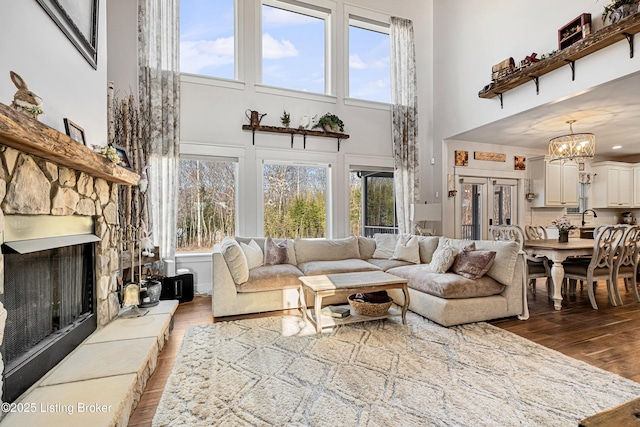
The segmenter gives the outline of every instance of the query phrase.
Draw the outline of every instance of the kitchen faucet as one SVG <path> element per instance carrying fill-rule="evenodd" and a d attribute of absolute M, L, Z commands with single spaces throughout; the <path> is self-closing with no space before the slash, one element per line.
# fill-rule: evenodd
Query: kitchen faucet
<path fill-rule="evenodd" d="M 587 209 L 582 212 L 582 218 L 581 225 L 584 227 L 586 223 L 584 217 L 585 219 L 585 214 L 587 211 L 591 211 L 593 214 L 594 218 L 597 218 L 597 216 L 596 212 L 592 209 Z"/>

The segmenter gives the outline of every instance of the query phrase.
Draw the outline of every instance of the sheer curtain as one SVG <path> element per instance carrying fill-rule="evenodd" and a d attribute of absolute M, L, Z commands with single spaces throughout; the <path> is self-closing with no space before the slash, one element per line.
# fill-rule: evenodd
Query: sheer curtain
<path fill-rule="evenodd" d="M 411 204 L 417 201 L 419 181 L 419 160 L 417 104 L 417 87 L 415 59 L 414 35 L 412 21 L 392 16 L 390 29 L 391 49 L 391 82 L 392 104 L 392 134 L 394 150 L 394 178 L 396 197 L 396 210 L 399 233 L 408 233 L 412 231 L 410 216 Z"/>
<path fill-rule="evenodd" d="M 161 259 L 173 259 L 175 255 L 175 235 L 177 207 L 177 181 L 179 162 L 179 0 L 139 0 L 139 48 L 139 95 L 141 108 L 148 116 L 146 121 L 149 125 L 149 166 L 148 170 L 150 207 L 153 226 L 154 243 L 159 246 Z"/>

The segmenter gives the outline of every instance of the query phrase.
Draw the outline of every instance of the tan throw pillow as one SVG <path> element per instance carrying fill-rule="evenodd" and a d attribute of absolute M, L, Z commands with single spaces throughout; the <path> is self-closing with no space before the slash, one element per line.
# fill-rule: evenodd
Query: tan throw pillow
<path fill-rule="evenodd" d="M 428 265 L 429 270 L 433 273 L 441 274 L 446 273 L 453 264 L 457 255 L 457 250 L 452 247 L 447 245 L 439 244 L 433 254 L 431 262 Z"/>
<path fill-rule="evenodd" d="M 463 248 L 459 251 L 451 268 L 452 272 L 469 279 L 478 279 L 485 275 L 487 271 L 491 268 L 496 256 L 496 251 L 477 251 L 474 241 L 472 243 Z"/>
<path fill-rule="evenodd" d="M 419 243 L 418 236 L 406 236 L 402 236 L 398 239 L 393 255 L 391 259 L 404 261 L 409 262 L 415 264 L 420 264 Z"/>
<path fill-rule="evenodd" d="M 376 247 L 372 258 L 377 259 L 391 259 L 394 253 L 396 244 L 399 236 L 394 234 L 386 234 L 378 233 L 374 235 Z"/>
<path fill-rule="evenodd" d="M 288 263 L 288 243 L 286 240 L 276 244 L 271 237 L 267 237 L 265 241 L 264 256 L 265 254 L 264 265 L 269 265 L 284 264 Z"/>
<path fill-rule="evenodd" d="M 240 242 L 241 249 L 244 253 L 247 260 L 249 270 L 263 265 L 264 257 L 263 251 L 257 243 L 252 239 L 249 244 L 243 243 L 245 242 Z"/>
<path fill-rule="evenodd" d="M 228 237 L 222 240 L 221 248 L 221 252 L 229 269 L 234 282 L 239 285 L 248 281 L 249 275 L 249 270 L 246 257 L 239 244 L 236 240 Z"/>

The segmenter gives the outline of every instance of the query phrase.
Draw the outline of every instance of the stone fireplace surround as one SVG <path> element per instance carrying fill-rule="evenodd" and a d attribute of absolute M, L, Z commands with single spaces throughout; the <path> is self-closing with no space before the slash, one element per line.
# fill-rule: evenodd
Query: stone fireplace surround
<path fill-rule="evenodd" d="M 4 243 L 4 231 L 5 215 L 77 215 L 94 217 L 94 232 L 101 240 L 95 244 L 95 308 L 98 330 L 56 368 L 44 377 L 45 387 L 36 385 L 25 394 L 37 395 L 40 390 L 52 391 L 67 382 L 77 387 L 87 387 L 90 377 L 102 381 L 106 378 L 114 378 L 115 389 L 101 386 L 89 393 L 95 396 L 105 389 L 116 397 L 108 402 L 116 402 L 114 409 L 107 414 L 108 425 L 126 425 L 130 413 L 135 407 L 146 382 L 155 367 L 157 356 L 168 336 L 171 319 L 178 302 L 165 301 L 145 318 L 116 320 L 120 310 L 117 294 L 116 276 L 119 263 L 117 234 L 118 184 L 136 185 L 139 179 L 137 174 L 115 165 L 83 145 L 29 117 L 0 103 L 0 243 Z M 105 366 L 106 374 L 82 373 L 78 378 L 55 379 L 67 370 L 76 372 L 92 363 Z M 127 346 L 122 341 L 135 339 L 141 342 L 129 355 L 132 359 L 124 363 L 118 360 Z M 0 425 L 28 425 L 22 414 L 10 414 L 0 421 Z M 116 360 L 82 360 L 89 349 L 99 355 L 117 355 Z M 0 303 L 0 344 L 3 338 L 7 312 Z M 4 293 L 4 257 L 0 253 L 0 293 Z M 66 426 L 75 424 L 68 417 L 64 418 Z M 34 416 L 52 417 L 39 411 Z M 78 414 L 77 421 L 89 421 Z M 30 398 L 22 396 L 20 400 L 28 402 Z M 5 369 L 0 359 L 0 373 Z M 54 384 L 46 388 L 47 382 Z M 53 395 L 60 396 L 59 390 Z"/>

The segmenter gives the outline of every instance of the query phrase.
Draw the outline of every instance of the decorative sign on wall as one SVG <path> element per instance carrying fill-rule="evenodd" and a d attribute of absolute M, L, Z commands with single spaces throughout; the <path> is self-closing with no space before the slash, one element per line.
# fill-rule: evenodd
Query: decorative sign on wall
<path fill-rule="evenodd" d="M 526 170 L 526 157 L 524 156 L 514 156 L 514 170 Z"/>
<path fill-rule="evenodd" d="M 468 151 L 462 151 L 456 150 L 455 153 L 455 166 L 467 166 L 468 164 Z"/>
<path fill-rule="evenodd" d="M 474 159 L 476 160 L 480 160 L 500 162 L 506 162 L 506 154 L 502 153 L 484 152 L 480 152 L 476 151 L 475 153 L 474 151 Z"/>

